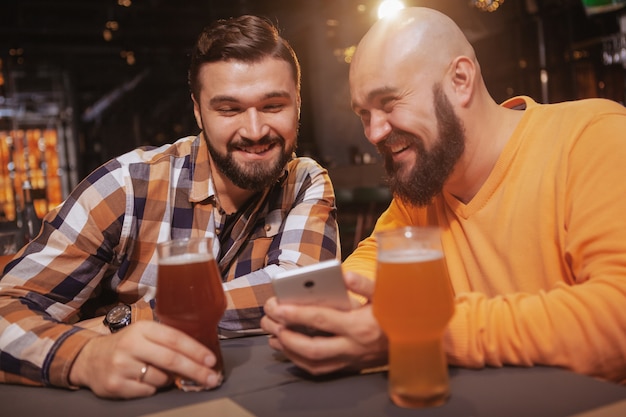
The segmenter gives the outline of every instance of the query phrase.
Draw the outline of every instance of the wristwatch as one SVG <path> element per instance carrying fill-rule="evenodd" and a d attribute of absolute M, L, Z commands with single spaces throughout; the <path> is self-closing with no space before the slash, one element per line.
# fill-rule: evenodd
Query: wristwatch
<path fill-rule="evenodd" d="M 113 334 L 114 333 L 129 325 L 131 322 L 131 307 L 125 304 L 121 304 L 116 306 L 109 310 L 104 319 L 103 322 L 110 330 Z"/>

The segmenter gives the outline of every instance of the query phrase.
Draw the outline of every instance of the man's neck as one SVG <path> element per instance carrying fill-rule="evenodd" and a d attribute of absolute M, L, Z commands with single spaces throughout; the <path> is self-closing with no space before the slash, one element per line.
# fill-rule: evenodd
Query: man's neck
<path fill-rule="evenodd" d="M 243 189 L 237 186 L 228 179 L 224 177 L 222 173 L 217 172 L 212 165 L 211 167 L 213 182 L 215 188 L 216 198 L 219 207 L 227 214 L 232 214 L 236 212 L 256 193 L 255 191 Z"/>
<path fill-rule="evenodd" d="M 481 118 L 480 122 L 466 125 L 466 148 L 464 153 L 451 176 L 444 187 L 452 195 L 465 204 L 470 202 L 487 180 L 501 154 L 524 114 L 524 111 L 516 111 L 497 106 L 492 112 L 482 113 L 489 116 Z"/>

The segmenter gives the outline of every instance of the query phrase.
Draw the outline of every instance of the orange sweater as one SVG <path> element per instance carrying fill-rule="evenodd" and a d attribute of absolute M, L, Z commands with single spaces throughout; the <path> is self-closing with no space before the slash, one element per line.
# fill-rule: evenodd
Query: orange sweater
<path fill-rule="evenodd" d="M 488 179 L 468 205 L 443 192 L 427 208 L 414 208 L 395 199 L 378 220 L 375 231 L 407 225 L 439 225 L 443 230 L 443 246 L 456 298 L 456 311 L 445 337 L 445 346 L 450 364 L 471 367 L 514 365 L 543 365 L 560 366 L 582 373 L 626 384 L 626 109 L 617 103 L 600 99 L 545 105 L 539 105 L 527 97 L 516 97 L 503 105 L 511 107 L 526 103 L 525 115 L 504 149 Z M 344 269 L 359 272 L 373 279 L 375 275 L 376 241 L 373 233 L 345 262 Z"/>

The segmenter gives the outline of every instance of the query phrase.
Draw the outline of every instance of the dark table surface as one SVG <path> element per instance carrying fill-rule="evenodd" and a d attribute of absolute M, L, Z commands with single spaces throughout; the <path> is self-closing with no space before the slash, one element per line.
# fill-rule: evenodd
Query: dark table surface
<path fill-rule="evenodd" d="M 509 367 L 474 370 L 450 368 L 451 397 L 445 405 L 436 408 L 412 410 L 399 408 L 392 404 L 387 395 L 387 377 L 385 371 L 363 375 L 339 375 L 320 378 L 309 377 L 287 362 L 281 360 L 269 347 L 265 336 L 223 340 L 222 347 L 228 377 L 220 389 L 198 393 L 186 393 L 173 389 L 162 391 L 151 397 L 135 400 L 116 401 L 100 399 L 87 390 L 72 391 L 60 389 L 31 387 L 12 385 L 0 385 L 0 416 L 63 416 L 116 417 L 139 416 L 196 404 L 195 410 L 207 410 L 194 415 L 212 416 L 209 400 L 227 398 L 257 416 L 279 417 L 284 416 L 359 416 L 470 416 L 481 417 L 548 416 L 552 417 L 569 416 L 590 412 L 604 406 L 619 406 L 619 411 L 597 413 L 603 417 L 611 415 L 626 416 L 626 387 L 597 380 L 560 369 L 544 367 L 524 368 Z M 191 412 L 182 410 L 175 415 L 189 417 Z"/>

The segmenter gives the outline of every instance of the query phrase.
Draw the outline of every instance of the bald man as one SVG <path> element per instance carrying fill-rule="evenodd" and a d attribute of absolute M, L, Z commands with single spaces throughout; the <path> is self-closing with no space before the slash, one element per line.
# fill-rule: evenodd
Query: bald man
<path fill-rule="evenodd" d="M 455 294 L 456 312 L 445 335 L 444 344 L 449 363 L 463 367 L 548 365 L 567 368 L 577 372 L 624 384 L 626 380 L 626 185 L 626 109 L 614 102 L 598 99 L 543 105 L 527 97 L 514 97 L 499 106 L 487 91 L 472 47 L 456 24 L 442 13 L 424 8 L 410 8 L 376 23 L 360 42 L 350 68 L 350 85 L 353 111 L 361 118 L 368 141 L 376 145 L 384 160 L 394 198 L 388 209 L 379 218 L 373 235 L 364 240 L 343 265 L 348 287 L 370 300 L 376 268 L 376 232 L 408 225 L 435 225 L 443 228 L 442 242 Z M 284 352 L 295 364 L 315 374 L 380 365 L 387 361 L 387 343 L 371 312 L 369 301 L 347 313 L 318 307 L 279 306 L 273 298 L 266 303 L 262 327 L 271 334 L 270 346 Z M 328 338 L 311 338 L 288 330 L 288 324 L 306 324 L 336 334 Z"/>

